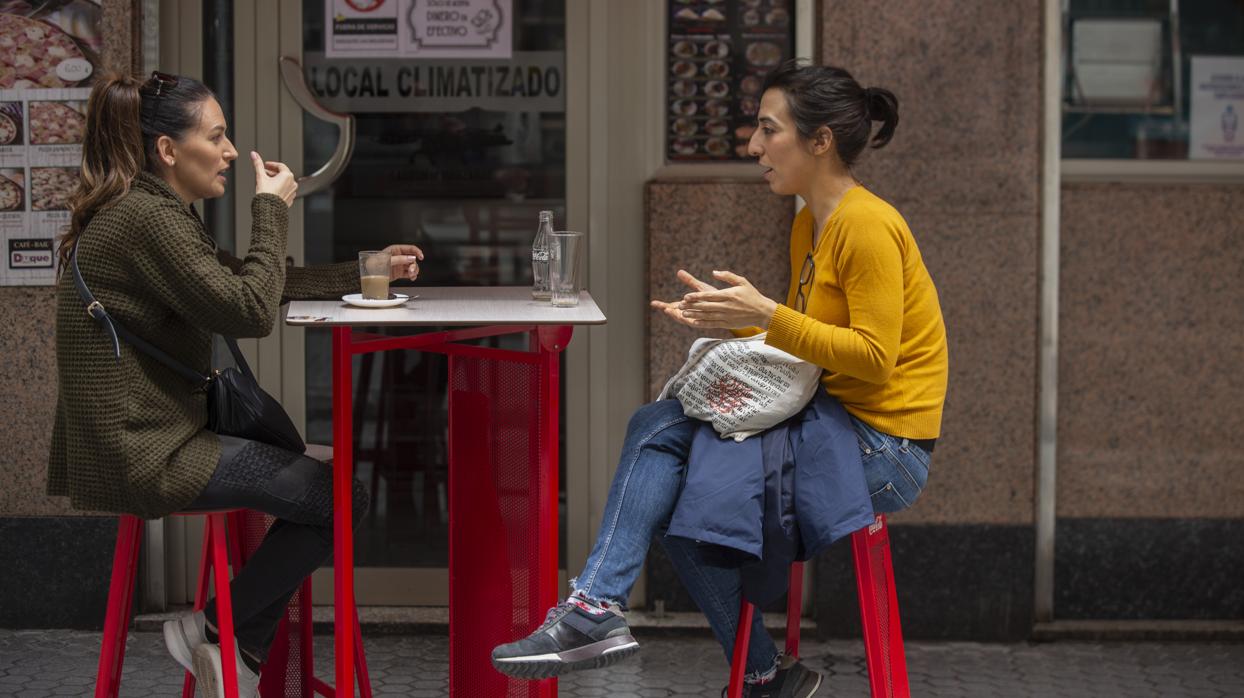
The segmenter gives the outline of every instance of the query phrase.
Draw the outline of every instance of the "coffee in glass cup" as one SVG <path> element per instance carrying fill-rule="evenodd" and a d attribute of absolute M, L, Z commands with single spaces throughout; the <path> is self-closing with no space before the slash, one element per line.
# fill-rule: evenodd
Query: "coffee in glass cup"
<path fill-rule="evenodd" d="M 389 298 L 390 267 L 391 257 L 389 253 L 384 251 L 359 251 L 359 265 L 361 294 L 364 299 L 377 300 L 385 300 Z"/>

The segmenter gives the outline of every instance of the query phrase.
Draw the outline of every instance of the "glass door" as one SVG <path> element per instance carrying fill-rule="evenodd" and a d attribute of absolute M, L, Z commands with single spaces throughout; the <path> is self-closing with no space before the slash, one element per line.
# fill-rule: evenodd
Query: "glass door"
<path fill-rule="evenodd" d="M 565 0 L 513 0 L 513 57 L 505 59 L 413 60 L 409 58 L 343 58 L 326 55 L 326 2 L 302 0 L 301 57 L 306 84 L 322 107 L 356 117 L 356 143 L 346 168 L 328 188 L 304 198 L 301 230 L 291 229 L 291 250 L 300 233 L 304 265 L 352 260 L 358 251 L 400 242 L 418 244 L 426 253 L 418 285 L 527 285 L 531 283 L 530 244 L 541 210 L 552 210 L 556 222 L 566 221 Z M 387 352 L 354 359 L 355 472 L 371 493 L 372 506 L 358 533 L 355 552 L 356 584 L 360 604 L 418 605 L 447 603 L 447 489 L 446 357 L 434 354 Z M 332 443 L 331 339 L 329 332 L 305 331 L 301 348 L 287 341 L 282 353 L 302 351 L 307 442 Z M 302 173 L 313 172 L 331 159 L 339 138 L 338 128 L 303 111 L 300 118 Z M 504 348 L 525 349 L 525 336 L 515 335 L 483 341 Z M 315 584 L 317 604 L 332 591 L 325 569 Z M 371 328 L 378 333 L 424 332 L 434 328 Z"/>

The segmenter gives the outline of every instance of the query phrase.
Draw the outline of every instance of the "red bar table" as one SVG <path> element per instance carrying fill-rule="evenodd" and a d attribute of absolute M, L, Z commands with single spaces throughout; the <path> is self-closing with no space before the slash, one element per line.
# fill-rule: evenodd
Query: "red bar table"
<path fill-rule="evenodd" d="M 412 349 L 449 355 L 449 515 L 450 691 L 455 696 L 556 696 L 556 681 L 511 681 L 490 667 L 491 647 L 529 633 L 557 599 L 558 543 L 558 436 L 559 356 L 570 340 L 574 325 L 602 324 L 607 320 L 588 293 L 582 291 L 578 307 L 558 308 L 532 300 L 527 287 L 410 287 L 412 299 L 398 308 L 362 309 L 337 301 L 292 301 L 285 317 L 290 326 L 333 329 L 334 603 L 336 698 L 353 697 L 355 626 L 351 476 L 353 472 L 352 357 L 370 352 Z M 504 350 L 461 343 L 472 339 L 516 333 L 529 335 L 529 351 Z M 355 326 L 445 326 L 453 329 L 400 337 L 362 333 Z"/>

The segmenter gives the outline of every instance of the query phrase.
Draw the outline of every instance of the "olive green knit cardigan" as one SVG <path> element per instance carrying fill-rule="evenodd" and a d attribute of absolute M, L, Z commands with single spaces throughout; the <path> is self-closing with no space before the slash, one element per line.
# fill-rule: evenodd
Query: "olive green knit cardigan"
<path fill-rule="evenodd" d="M 352 262 L 306 268 L 285 267 L 288 207 L 275 195 L 262 194 L 253 198 L 251 247 L 242 261 L 217 249 L 198 215 L 160 177 L 143 172 L 120 201 L 96 214 L 79 237 L 78 261 L 85 282 L 113 318 L 129 330 L 199 372 L 209 372 L 213 332 L 229 337 L 262 337 L 273 331 L 283 300 L 338 296 L 359 290 L 357 266 Z M 57 290 L 56 346 L 58 377 L 58 399 L 49 465 L 48 494 L 69 497 L 76 508 L 130 513 L 152 519 L 183 509 L 204 489 L 217 464 L 220 447 L 216 435 L 206 430 L 206 396 L 169 368 L 122 341 L 120 360 L 115 359 L 110 337 L 85 311 L 68 270 L 62 272 Z"/>

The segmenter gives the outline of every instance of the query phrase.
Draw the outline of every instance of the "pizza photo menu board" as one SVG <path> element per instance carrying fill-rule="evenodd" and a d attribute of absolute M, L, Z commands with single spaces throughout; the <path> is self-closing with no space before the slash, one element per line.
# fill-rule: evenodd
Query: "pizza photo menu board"
<path fill-rule="evenodd" d="M 56 283 L 55 239 L 71 221 L 67 201 L 77 186 L 81 161 L 86 105 L 103 42 L 99 29 L 102 10 L 98 1 L 24 2 L 17 0 L 1 0 L 0 5 L 0 246 L 6 259 L 0 266 L 0 285 L 19 286 L 50 285 Z"/>
<path fill-rule="evenodd" d="M 666 67 L 666 155 L 671 162 L 748 160 L 747 143 L 753 133 L 765 74 L 794 55 L 794 0 L 668 0 L 669 24 Z"/>

